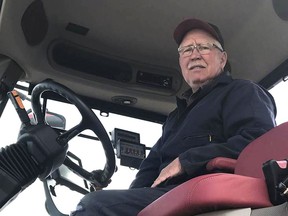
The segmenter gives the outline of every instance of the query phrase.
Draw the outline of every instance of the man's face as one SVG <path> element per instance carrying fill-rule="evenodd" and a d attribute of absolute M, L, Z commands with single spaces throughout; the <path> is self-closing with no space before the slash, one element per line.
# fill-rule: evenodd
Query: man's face
<path fill-rule="evenodd" d="M 223 69 L 225 65 L 227 60 L 227 56 L 226 52 L 222 52 L 216 47 L 222 48 L 219 42 L 206 32 L 202 30 L 195 29 L 187 33 L 184 37 L 179 47 L 180 49 L 192 45 L 209 44 L 211 49 L 208 52 L 208 54 L 200 54 L 198 50 L 194 49 L 190 55 L 183 55 L 179 54 L 179 63 L 181 68 L 182 74 L 185 80 L 192 89 L 196 90 L 208 81 L 220 74 Z M 214 46 L 210 46 L 214 44 Z"/>

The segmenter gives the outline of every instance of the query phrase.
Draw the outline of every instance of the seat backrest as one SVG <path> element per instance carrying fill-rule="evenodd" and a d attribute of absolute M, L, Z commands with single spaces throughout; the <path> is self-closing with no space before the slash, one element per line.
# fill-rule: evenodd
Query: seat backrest
<path fill-rule="evenodd" d="M 262 171 L 262 165 L 267 161 L 272 159 L 277 160 L 282 160 L 288 158 L 288 122 L 286 122 L 277 126 L 256 139 L 252 142 L 242 151 L 237 160 L 235 170 L 235 174 L 247 176 L 264 179 L 264 175 Z"/>

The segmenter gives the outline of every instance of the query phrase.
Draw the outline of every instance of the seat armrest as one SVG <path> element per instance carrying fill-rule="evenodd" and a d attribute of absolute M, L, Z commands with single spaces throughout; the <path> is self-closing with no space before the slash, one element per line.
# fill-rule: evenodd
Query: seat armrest
<path fill-rule="evenodd" d="M 216 157 L 207 163 L 206 168 L 208 171 L 215 172 L 219 172 L 219 171 L 223 172 L 234 173 L 235 168 L 237 159 L 226 158 L 224 157 Z"/>

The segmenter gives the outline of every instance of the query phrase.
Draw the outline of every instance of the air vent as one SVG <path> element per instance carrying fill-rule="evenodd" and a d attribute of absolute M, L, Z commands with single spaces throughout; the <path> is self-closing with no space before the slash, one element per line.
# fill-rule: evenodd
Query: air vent
<path fill-rule="evenodd" d="M 66 30 L 80 35 L 86 36 L 89 30 L 88 28 L 72 23 L 68 23 L 67 27 L 66 25 Z"/>

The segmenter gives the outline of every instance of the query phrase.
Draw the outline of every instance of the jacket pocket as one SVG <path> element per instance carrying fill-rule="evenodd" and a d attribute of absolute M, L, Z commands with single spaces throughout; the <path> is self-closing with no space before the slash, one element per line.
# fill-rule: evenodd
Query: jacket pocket
<path fill-rule="evenodd" d="M 212 142 L 215 142 L 215 136 L 210 133 L 206 132 L 208 133 L 203 133 L 199 134 L 191 135 L 183 138 L 182 143 L 183 145 L 188 146 L 194 147 L 206 145 Z"/>

